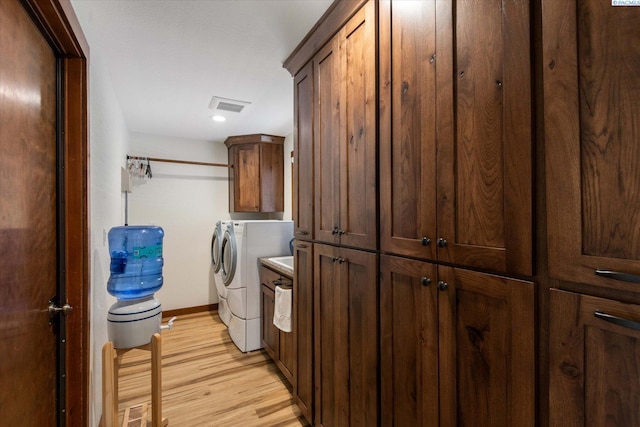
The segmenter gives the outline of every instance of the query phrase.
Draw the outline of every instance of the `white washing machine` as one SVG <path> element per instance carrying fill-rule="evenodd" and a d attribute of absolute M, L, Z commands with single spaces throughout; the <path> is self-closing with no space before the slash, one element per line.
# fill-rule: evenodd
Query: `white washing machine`
<path fill-rule="evenodd" d="M 240 350 L 244 352 L 256 350 L 262 348 L 261 339 L 261 316 L 259 266 L 258 258 L 290 255 L 289 243 L 293 236 L 293 221 L 268 220 L 264 221 L 252 220 L 233 221 L 233 225 L 227 228 L 224 234 L 221 251 L 221 274 L 226 290 L 226 300 L 230 313 L 229 332 L 234 342 Z"/>
<path fill-rule="evenodd" d="M 229 325 L 231 314 L 228 307 L 227 298 L 227 292 L 226 287 L 223 283 L 222 272 L 221 268 L 222 262 L 222 243 L 225 231 L 229 225 L 233 225 L 231 221 L 217 221 L 211 240 L 211 261 L 214 274 L 214 280 L 219 299 L 218 304 L 218 313 L 221 320 L 225 325 Z"/>

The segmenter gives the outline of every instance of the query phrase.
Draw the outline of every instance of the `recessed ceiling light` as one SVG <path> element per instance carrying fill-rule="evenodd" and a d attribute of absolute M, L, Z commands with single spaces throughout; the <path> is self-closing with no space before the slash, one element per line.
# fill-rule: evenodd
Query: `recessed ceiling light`
<path fill-rule="evenodd" d="M 216 122 L 222 122 L 226 121 L 226 118 L 223 116 L 217 115 L 213 115 L 215 116 L 211 116 L 211 119 Z"/>

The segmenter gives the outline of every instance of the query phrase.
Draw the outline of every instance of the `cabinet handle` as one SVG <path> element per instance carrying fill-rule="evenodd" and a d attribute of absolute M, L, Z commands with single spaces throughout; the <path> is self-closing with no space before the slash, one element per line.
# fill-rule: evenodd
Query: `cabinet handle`
<path fill-rule="evenodd" d="M 447 282 L 442 281 L 438 281 L 437 286 L 438 284 L 438 288 L 440 291 L 444 291 L 447 290 L 449 286 Z"/>
<path fill-rule="evenodd" d="M 342 258 L 338 258 L 338 262 L 341 264 L 346 262 L 346 259 Z"/>
<path fill-rule="evenodd" d="M 338 228 L 336 227 L 334 227 L 331 233 L 333 235 L 339 234 L 338 233 Z"/>
<path fill-rule="evenodd" d="M 302 235 L 307 235 L 310 234 L 306 231 L 298 231 L 297 234 Z"/>
<path fill-rule="evenodd" d="M 439 247 L 443 248 L 447 246 L 448 243 L 446 239 L 442 238 L 439 238 L 437 242 L 438 247 Z"/>
<path fill-rule="evenodd" d="M 594 314 L 595 317 L 616 325 L 626 328 L 635 330 L 636 331 L 640 331 L 640 323 L 638 322 L 622 318 L 615 316 L 599 311 L 595 311 Z"/>
<path fill-rule="evenodd" d="M 422 277 L 421 280 L 422 285 L 424 286 L 428 286 L 433 281 L 430 278 L 426 277 Z"/>
<path fill-rule="evenodd" d="M 596 275 L 616 280 L 634 283 L 640 283 L 640 275 L 636 275 L 622 272 L 612 271 L 600 269 L 596 269 L 595 272 Z"/>
<path fill-rule="evenodd" d="M 431 243 L 431 239 L 430 239 L 426 237 L 422 237 L 422 238 L 421 242 L 423 246 L 429 246 Z"/>
<path fill-rule="evenodd" d="M 338 229 L 337 234 L 341 236 L 345 234 L 347 233 L 344 230 L 340 229 Z"/>
<path fill-rule="evenodd" d="M 303 248 L 308 248 L 308 245 L 306 244 L 298 244 L 297 247 L 300 248 L 305 249 Z"/>
<path fill-rule="evenodd" d="M 277 280 L 273 280 L 272 283 L 274 286 L 278 286 L 282 285 L 282 281 L 279 279 L 275 279 Z"/>

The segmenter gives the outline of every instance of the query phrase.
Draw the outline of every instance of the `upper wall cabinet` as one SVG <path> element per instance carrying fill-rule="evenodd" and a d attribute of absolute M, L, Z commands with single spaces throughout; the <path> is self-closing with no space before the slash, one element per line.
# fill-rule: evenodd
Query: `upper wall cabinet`
<path fill-rule="evenodd" d="M 295 237 L 301 239 L 313 239 L 313 151 L 314 147 L 313 140 L 314 90 L 313 63 L 309 62 L 303 69 L 296 74 L 294 81 L 294 194 L 294 202 L 293 215 Z"/>
<path fill-rule="evenodd" d="M 594 0 L 570 0 L 562 2 L 545 1 L 543 10 L 544 128 L 545 132 L 548 238 L 550 276 L 559 279 L 637 292 L 640 273 L 640 76 L 640 7 L 613 7 L 610 2 Z"/>
<path fill-rule="evenodd" d="M 371 1 L 362 7 L 316 55 L 313 60 L 315 87 L 314 156 L 315 238 L 322 241 L 356 247 L 375 249 L 377 245 L 376 142 L 376 41 L 375 2 Z"/>
<path fill-rule="evenodd" d="M 253 135 L 231 136 L 224 141 L 228 149 L 230 170 L 229 171 L 229 212 L 282 212 L 284 208 L 284 160 L 283 149 L 284 137 L 258 134 Z"/>
<path fill-rule="evenodd" d="M 532 221 L 531 68 L 529 26 L 529 2 L 525 0 L 447 1 L 380 1 L 380 163 L 381 249 L 386 252 L 529 276 L 532 272 Z"/>

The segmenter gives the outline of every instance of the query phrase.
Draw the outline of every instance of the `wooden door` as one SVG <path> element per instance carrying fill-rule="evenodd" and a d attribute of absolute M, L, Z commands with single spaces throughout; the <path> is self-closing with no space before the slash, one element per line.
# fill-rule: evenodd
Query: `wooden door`
<path fill-rule="evenodd" d="M 554 426 L 635 426 L 640 425 L 640 320 L 640 306 L 620 303 L 615 301 L 556 290 L 551 290 L 550 303 L 550 385 L 549 394 L 550 416 L 549 425 Z"/>
<path fill-rule="evenodd" d="M 377 254 L 317 244 L 314 248 L 315 331 L 316 391 L 316 424 L 325 426 L 374 425 L 378 424 L 377 364 L 378 360 L 377 295 Z"/>
<path fill-rule="evenodd" d="M 440 412 L 441 425 L 454 426 L 536 426 L 535 411 L 535 383 L 534 290 L 533 283 L 450 267 L 438 266 L 439 344 Z"/>
<path fill-rule="evenodd" d="M 313 182 L 314 171 L 313 167 L 314 145 L 314 95 L 313 62 L 309 62 L 295 77 L 294 82 L 294 155 L 293 204 L 294 233 L 297 238 L 308 239 L 313 239 L 313 203 L 314 199 Z"/>
<path fill-rule="evenodd" d="M 333 243 L 339 242 L 339 236 L 336 231 L 339 230 L 340 186 L 340 139 L 341 117 L 340 88 L 340 64 L 339 41 L 337 35 L 322 49 L 317 53 L 313 61 L 314 65 L 315 91 L 314 154 L 314 216 L 315 238 L 321 241 Z"/>
<path fill-rule="evenodd" d="M 29 425 L 56 426 L 57 371 L 57 326 L 49 326 L 48 301 L 58 294 L 57 228 L 56 99 L 56 56 L 18 1 L 3 1 L 0 5 L 0 26 L 3 30 L 0 52 L 0 78 L 3 94 L 0 98 L 1 131 L 0 136 L 0 222 L 0 341 L 4 344 L 0 366 L 2 381 L 0 396 L 3 423 L 7 425 Z M 19 35 L 13 40 L 13 31 Z"/>
<path fill-rule="evenodd" d="M 241 144 L 233 146 L 229 150 L 229 157 L 233 170 L 232 175 L 233 179 L 230 183 L 230 211 L 235 212 L 258 212 L 260 209 L 260 148 L 259 144 Z"/>
<path fill-rule="evenodd" d="M 285 376 L 289 381 L 294 389 L 296 380 L 294 373 L 295 371 L 295 362 L 296 356 L 295 341 L 294 337 L 298 332 L 295 326 L 295 317 L 292 321 L 292 332 L 279 331 L 278 365 Z M 283 286 L 289 286 L 293 291 L 292 279 L 280 276 L 279 280 Z"/>
<path fill-rule="evenodd" d="M 594 0 L 571 0 L 564 2 L 544 1 L 543 14 L 544 125 L 545 133 L 547 214 L 550 276 L 558 279 L 637 292 L 637 284 L 640 280 L 640 147 L 640 77 L 637 70 L 640 65 L 640 7 L 613 7 L 611 3 Z"/>
<path fill-rule="evenodd" d="M 376 89 L 376 6 L 374 1 L 369 1 L 347 23 L 340 32 L 341 95 L 338 99 L 341 117 L 339 130 L 340 158 L 340 180 L 339 229 L 340 243 L 343 245 L 376 250 L 377 242 L 377 179 Z"/>
<path fill-rule="evenodd" d="M 436 18 L 437 33 L 436 46 L 437 170 L 438 260 L 447 262 L 514 274 L 532 275 L 532 182 L 531 107 L 530 6 L 528 0 L 501 1 L 457 0 L 437 3 Z"/>
<path fill-rule="evenodd" d="M 438 297 L 436 268 L 434 264 L 403 258 L 382 255 L 380 263 L 381 267 L 380 301 L 381 395 L 381 424 L 385 426 L 439 426 L 438 351 Z"/>
<path fill-rule="evenodd" d="M 435 259 L 436 253 L 436 116 L 436 1 L 388 1 L 380 2 L 380 196 L 381 214 L 380 225 L 381 249 L 386 252 L 428 259 Z"/>
<path fill-rule="evenodd" d="M 259 157 L 260 161 L 258 182 L 257 185 L 259 189 L 259 208 L 260 212 L 280 212 L 284 211 L 284 148 L 282 143 L 270 144 L 272 143 L 263 143 L 259 145 Z"/>
<path fill-rule="evenodd" d="M 314 289 L 313 262 L 313 247 L 311 243 L 296 241 L 294 248 L 294 317 L 296 333 L 295 337 L 296 359 L 294 371 L 295 382 L 293 390 L 302 413 L 309 422 L 313 423 L 313 392 L 314 388 L 313 373 L 314 356 L 313 351 L 313 320 L 313 293 Z"/>
<path fill-rule="evenodd" d="M 279 355 L 279 330 L 273 325 L 273 318 L 275 303 L 275 292 L 270 288 L 264 285 L 261 285 L 261 297 L 262 319 L 262 345 L 272 359 L 277 362 Z"/>

